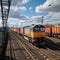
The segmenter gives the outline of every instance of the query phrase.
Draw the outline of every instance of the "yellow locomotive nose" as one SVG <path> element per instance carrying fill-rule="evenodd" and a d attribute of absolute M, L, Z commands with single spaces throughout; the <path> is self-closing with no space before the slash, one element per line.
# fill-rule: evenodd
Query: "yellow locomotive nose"
<path fill-rule="evenodd" d="M 45 37 L 46 33 L 44 32 L 31 32 L 31 37 L 34 38 L 38 38 Z"/>

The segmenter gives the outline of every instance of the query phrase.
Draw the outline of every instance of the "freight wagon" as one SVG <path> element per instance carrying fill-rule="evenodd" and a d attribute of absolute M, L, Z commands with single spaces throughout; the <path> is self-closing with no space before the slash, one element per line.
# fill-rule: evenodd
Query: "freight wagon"
<path fill-rule="evenodd" d="M 19 34 L 20 32 L 20 28 L 11 28 L 11 30 Z"/>
<path fill-rule="evenodd" d="M 52 28 L 50 27 L 46 27 L 45 30 L 47 36 L 52 36 Z"/>
<path fill-rule="evenodd" d="M 60 26 L 56 26 L 58 27 L 52 27 L 52 36 L 55 37 L 60 38 Z"/>
<path fill-rule="evenodd" d="M 47 36 L 50 36 L 60 38 L 60 26 L 56 26 L 54 27 L 46 27 L 45 30 Z"/>

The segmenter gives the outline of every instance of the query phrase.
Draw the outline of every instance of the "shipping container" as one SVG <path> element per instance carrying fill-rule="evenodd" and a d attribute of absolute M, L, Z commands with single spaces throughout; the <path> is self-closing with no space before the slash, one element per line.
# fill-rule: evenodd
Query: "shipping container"
<path fill-rule="evenodd" d="M 50 27 L 45 27 L 45 31 L 47 36 L 52 36 L 52 28 Z"/>
<path fill-rule="evenodd" d="M 53 37 L 57 37 L 60 36 L 60 27 L 56 26 L 58 27 L 52 27 L 52 35 Z"/>
<path fill-rule="evenodd" d="M 52 37 L 57 37 L 57 27 L 52 27 Z"/>
<path fill-rule="evenodd" d="M 60 26 L 58 26 L 57 29 L 57 37 L 60 38 Z"/>
<path fill-rule="evenodd" d="M 57 27 L 57 34 L 60 34 L 60 27 Z"/>
<path fill-rule="evenodd" d="M 20 33 L 20 28 L 14 28 L 13 30 L 18 33 Z"/>

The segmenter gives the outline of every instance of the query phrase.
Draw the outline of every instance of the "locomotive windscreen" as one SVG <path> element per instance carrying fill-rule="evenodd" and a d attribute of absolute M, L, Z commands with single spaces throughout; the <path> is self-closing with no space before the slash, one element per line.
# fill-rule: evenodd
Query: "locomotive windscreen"
<path fill-rule="evenodd" d="M 33 29 L 34 32 L 42 31 L 43 33 L 45 31 L 45 27 L 42 25 L 36 25 Z"/>
<path fill-rule="evenodd" d="M 45 27 L 42 25 L 40 25 L 40 31 L 44 32 L 45 31 Z"/>
<path fill-rule="evenodd" d="M 36 25 L 33 29 L 34 32 L 39 31 L 40 31 L 40 29 L 39 25 Z"/>

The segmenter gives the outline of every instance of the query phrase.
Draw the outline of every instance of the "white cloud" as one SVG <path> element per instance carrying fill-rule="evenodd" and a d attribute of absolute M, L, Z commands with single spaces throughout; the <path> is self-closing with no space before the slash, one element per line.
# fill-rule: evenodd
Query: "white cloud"
<path fill-rule="evenodd" d="M 30 0 L 12 0 L 11 5 L 11 6 L 15 6 L 28 3 Z"/>
<path fill-rule="evenodd" d="M 19 19 L 15 18 L 8 18 L 8 26 L 11 27 L 12 25 L 12 27 L 17 25 L 19 21 Z"/>
<path fill-rule="evenodd" d="M 51 13 L 53 12 L 49 12 L 49 14 L 45 16 L 44 17 L 44 23 L 47 24 L 45 23 L 55 24 L 59 24 L 60 22 L 60 12 L 55 13 L 57 12 L 55 12 Z"/>
<path fill-rule="evenodd" d="M 10 9 L 10 11 L 17 12 L 19 11 L 21 13 L 25 11 L 26 11 L 26 7 L 22 7 L 24 6 L 20 7 L 16 6 L 17 7 L 12 6 Z"/>
<path fill-rule="evenodd" d="M 14 18 L 9 17 L 8 20 L 9 21 L 14 20 L 18 20 L 20 19 Z"/>
<path fill-rule="evenodd" d="M 13 17 L 11 17 L 8 19 L 8 24 L 9 24 L 9 26 L 13 26 L 13 25 L 17 27 L 17 26 L 20 26 L 18 24 L 20 24 L 21 22 L 24 22 L 29 20 L 29 17 L 24 15 L 20 15 L 19 17 L 15 17 L 13 18 Z M 18 25 L 16 26 L 16 24 Z M 11 25 L 12 24 L 12 25 Z M 26 24 L 25 25 L 26 25 Z"/>
<path fill-rule="evenodd" d="M 23 5 L 24 4 L 29 2 L 31 0 L 22 0 Z"/>
<path fill-rule="evenodd" d="M 8 23 L 12 24 L 10 23 L 15 24 L 14 21 L 18 21 L 17 22 L 20 20 L 28 20 L 30 18 L 24 15 L 21 15 L 22 13 L 26 11 L 26 7 L 22 6 L 22 5 L 27 3 L 31 0 L 12 0 L 10 8 L 9 16 Z M 1 11 L 1 7 L 0 9 Z"/>
<path fill-rule="evenodd" d="M 40 22 L 42 18 L 42 16 L 33 16 L 29 19 L 35 21 L 39 22 L 38 21 Z"/>
<path fill-rule="evenodd" d="M 45 3 L 41 5 L 36 7 L 35 11 L 38 13 L 45 11 L 46 12 L 60 12 L 60 0 L 46 0 L 46 2 Z"/>
<path fill-rule="evenodd" d="M 11 7 L 9 17 L 21 19 L 20 18 L 24 17 L 23 18 L 25 17 L 20 14 L 26 11 L 26 7 Z"/>
<path fill-rule="evenodd" d="M 45 16 L 44 17 L 44 21 L 45 25 L 47 23 L 53 24 L 57 24 L 60 23 L 60 0 L 46 0 L 46 2 L 45 2 L 41 5 L 36 7 L 35 12 L 38 13 L 47 12 L 49 14 Z"/>
<path fill-rule="evenodd" d="M 30 23 L 31 24 L 40 24 L 42 19 L 42 16 L 33 16 L 29 19 L 31 20 Z"/>
<path fill-rule="evenodd" d="M 32 7 L 29 7 L 29 10 L 32 10 Z"/>
<path fill-rule="evenodd" d="M 42 16 L 33 16 L 27 20 L 20 20 L 18 24 L 19 27 L 24 26 L 28 26 L 32 24 L 41 24 Z"/>

